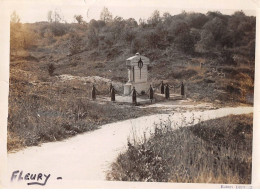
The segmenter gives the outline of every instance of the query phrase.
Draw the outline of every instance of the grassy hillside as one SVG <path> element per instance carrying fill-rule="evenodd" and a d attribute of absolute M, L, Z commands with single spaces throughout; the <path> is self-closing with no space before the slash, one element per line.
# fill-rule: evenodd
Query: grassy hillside
<path fill-rule="evenodd" d="M 149 72 L 149 80 L 154 86 L 158 86 L 161 81 L 167 82 L 172 86 L 176 86 L 175 92 L 180 94 L 179 85 L 183 81 L 187 89 L 186 93 L 188 97 L 198 101 L 212 102 L 221 105 L 230 105 L 253 104 L 255 39 L 255 17 L 248 17 L 242 12 L 236 12 L 231 16 L 222 14 L 218 12 L 210 12 L 206 15 L 198 13 L 184 13 L 174 16 L 165 13 L 162 17 L 156 12 L 146 21 L 142 20 L 139 24 L 133 19 L 124 19 L 116 17 L 108 21 L 98 20 L 92 20 L 88 23 L 84 22 L 75 23 L 47 22 L 41 22 L 30 24 L 24 24 L 11 17 L 11 31 L 10 70 L 9 115 L 8 121 L 9 149 L 17 148 L 16 143 L 23 146 L 34 145 L 42 142 L 56 140 L 85 131 L 95 129 L 100 122 L 104 123 L 115 120 L 142 115 L 151 112 L 137 109 L 132 113 L 122 107 L 109 104 L 105 107 L 88 100 L 92 83 L 78 80 L 62 81 L 58 76 L 66 74 L 82 77 L 91 76 L 99 76 L 123 83 L 127 82 L 127 70 L 125 64 L 125 60 L 137 52 L 150 58 L 152 66 Z M 107 94 L 108 85 L 104 83 L 97 83 L 97 88 L 103 96 Z M 114 111 L 122 116 L 114 116 L 108 111 Z M 122 89 L 118 89 L 119 94 L 122 94 Z M 21 140 L 20 144 L 12 141 Z"/>
<path fill-rule="evenodd" d="M 48 78 L 48 65 L 52 64 L 55 68 L 54 75 L 67 74 L 82 76 L 96 75 L 123 82 L 127 82 L 127 71 L 125 65 L 125 60 L 137 52 L 150 58 L 152 65 L 149 76 L 151 82 L 156 86 L 162 79 L 170 84 L 177 86 L 183 81 L 188 89 L 187 95 L 194 99 L 221 103 L 225 102 L 252 103 L 253 98 L 254 76 L 255 36 L 255 17 L 246 16 L 242 11 L 236 12 L 232 15 L 224 15 L 219 12 L 209 12 L 205 14 L 184 12 L 178 15 L 171 15 L 165 12 L 162 16 L 156 11 L 146 20 L 140 20 L 139 24 L 133 19 L 125 20 L 119 16 L 106 22 L 102 20 L 92 20 L 88 23 L 82 22 L 72 24 L 56 22 L 42 22 L 31 24 L 12 23 L 11 28 L 11 45 L 11 60 L 17 61 L 19 57 L 19 50 L 24 49 L 29 55 L 24 58 L 37 63 L 44 73 L 37 76 L 44 79 Z M 19 47 L 16 42 L 20 42 Z"/>
<path fill-rule="evenodd" d="M 206 121 L 190 127 L 184 127 L 173 131 L 171 125 L 157 126 L 154 133 L 149 140 L 144 140 L 144 142 L 134 144 L 128 142 L 128 150 L 124 153 L 119 155 L 116 161 L 112 165 L 112 169 L 107 175 L 107 179 L 111 180 L 128 181 L 168 182 L 197 183 L 218 183 L 241 184 L 251 184 L 252 156 L 253 114 L 241 115 L 236 116 L 232 115 L 227 117 Z"/>

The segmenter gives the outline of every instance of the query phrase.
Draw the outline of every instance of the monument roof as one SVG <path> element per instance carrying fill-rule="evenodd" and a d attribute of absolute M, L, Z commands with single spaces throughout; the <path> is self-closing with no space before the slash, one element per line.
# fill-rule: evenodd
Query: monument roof
<path fill-rule="evenodd" d="M 141 55 L 138 53 L 137 52 L 134 56 L 130 57 L 127 59 L 125 59 L 129 61 L 137 58 L 139 59 L 141 57 L 143 59 L 147 59 L 148 60 L 150 59 L 146 57 Z"/>

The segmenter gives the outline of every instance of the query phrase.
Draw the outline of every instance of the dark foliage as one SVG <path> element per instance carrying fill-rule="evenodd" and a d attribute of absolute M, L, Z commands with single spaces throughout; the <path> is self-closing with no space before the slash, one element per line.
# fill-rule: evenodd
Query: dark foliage
<path fill-rule="evenodd" d="M 54 64 L 52 63 L 48 65 L 48 71 L 50 76 L 52 76 L 54 74 L 55 68 Z"/>

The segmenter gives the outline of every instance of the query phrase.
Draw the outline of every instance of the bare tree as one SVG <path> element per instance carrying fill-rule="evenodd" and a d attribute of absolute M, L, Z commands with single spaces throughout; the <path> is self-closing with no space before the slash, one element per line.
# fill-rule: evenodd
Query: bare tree
<path fill-rule="evenodd" d="M 54 22 L 57 23 L 58 23 L 62 20 L 60 15 L 56 9 L 54 12 Z"/>
<path fill-rule="evenodd" d="M 106 23 L 111 22 L 113 17 L 112 14 L 108 9 L 109 8 L 104 7 L 100 15 L 100 20 L 104 21 Z"/>

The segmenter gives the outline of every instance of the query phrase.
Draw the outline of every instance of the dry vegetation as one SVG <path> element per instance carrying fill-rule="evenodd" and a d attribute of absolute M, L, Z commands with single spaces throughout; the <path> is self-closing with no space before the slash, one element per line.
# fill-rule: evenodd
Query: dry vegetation
<path fill-rule="evenodd" d="M 135 118 L 142 115 L 154 113 L 152 110 L 141 110 L 132 106 L 122 106 L 109 102 L 99 104 L 90 100 L 88 96 L 82 94 L 76 93 L 73 94 L 69 92 L 71 88 L 63 88 L 59 86 L 58 90 L 52 87 L 52 92 L 49 87 L 48 95 L 40 95 L 30 94 L 23 96 L 23 99 L 15 100 L 10 100 L 8 128 L 8 150 L 12 151 L 22 147 L 36 145 L 45 142 L 60 140 L 74 135 L 80 133 L 97 129 L 100 125 L 130 118 Z M 55 94 L 56 91 L 60 93 Z"/>
<path fill-rule="evenodd" d="M 103 9 L 101 20 L 92 20 L 88 23 L 84 22 L 83 17 L 77 14 L 77 23 L 64 23 L 50 14 L 49 22 L 42 22 L 31 24 L 23 24 L 19 22 L 17 14 L 12 16 L 11 29 L 11 60 L 15 61 L 22 59 L 37 62 L 41 69 L 49 70 L 52 65 L 51 75 L 71 74 L 77 76 L 87 76 L 98 75 L 115 81 L 119 81 L 123 83 L 127 81 L 127 71 L 125 65 L 125 59 L 138 52 L 150 58 L 153 67 L 151 68 L 149 78 L 156 85 L 162 80 L 172 85 L 179 85 L 183 81 L 188 88 L 187 96 L 196 100 L 211 102 L 226 105 L 244 103 L 253 104 L 254 73 L 255 41 L 255 17 L 247 16 L 241 11 L 236 12 L 232 15 L 224 15 L 219 12 L 209 12 L 205 14 L 184 12 L 174 16 L 167 13 L 161 15 L 157 10 L 146 20 L 140 20 L 139 24 L 133 19 L 124 19 L 117 16 L 113 18 L 109 10 Z M 28 57 L 22 57 L 18 54 L 20 50 L 27 50 Z M 38 76 L 43 80 L 47 78 L 49 74 Z M 213 68 L 217 71 L 212 72 Z"/>
<path fill-rule="evenodd" d="M 27 23 L 21 23 L 19 17 L 15 13 L 11 17 L 10 81 L 8 131 L 8 150 L 16 149 L 20 146 L 36 145 L 42 142 L 58 140 L 86 131 L 96 129 L 99 125 L 113 121 L 139 116 L 153 112 L 147 110 L 133 109 L 129 106 L 122 106 L 110 103 L 100 105 L 89 100 L 89 94 L 92 84 L 76 80 L 63 82 L 58 79 L 59 75 L 67 74 L 77 76 L 99 76 L 123 83 L 127 82 L 127 72 L 125 64 L 125 59 L 131 56 L 137 51 L 150 58 L 153 66 L 150 70 L 149 77 L 156 87 L 162 79 L 172 85 L 179 85 L 182 80 L 187 88 L 187 96 L 195 100 L 215 102 L 224 106 L 243 103 L 252 105 L 253 101 L 254 77 L 254 61 L 255 17 L 246 16 L 243 12 L 237 12 L 232 15 L 224 15 L 219 12 L 210 12 L 206 14 L 184 12 L 178 15 L 173 16 L 166 12 L 162 17 L 157 11 L 146 21 L 141 20 L 139 24 L 132 18 L 126 20 L 120 17 L 110 17 L 110 13 L 106 12 L 109 19 L 92 20 L 88 23 L 82 21 L 82 17 L 77 15 L 78 23 L 65 23 L 57 18 L 52 19 L 50 14 L 49 22 Z M 98 83 L 97 88 L 103 96 L 107 93 L 108 85 Z M 216 73 L 212 73 L 212 67 L 217 68 L 218 72 L 222 71 L 226 74 L 224 78 L 219 77 Z M 198 67 L 202 61 L 204 63 L 203 68 Z M 175 92 L 180 92 L 178 87 Z"/>
<path fill-rule="evenodd" d="M 116 103 L 106 102 L 101 103 L 92 101 L 90 98 L 92 83 L 77 80 L 61 81 L 55 76 L 48 76 L 47 70 L 39 68 L 38 62 L 21 61 L 17 64 L 11 63 L 11 73 L 9 97 L 8 137 L 8 142 L 7 146 L 9 151 L 16 150 L 28 146 L 37 145 L 44 142 L 60 140 L 74 135 L 80 133 L 97 129 L 100 125 L 120 120 L 136 117 L 147 114 L 154 113 L 153 110 L 140 109 L 130 105 L 123 106 Z M 99 92 L 98 97 L 108 95 L 109 84 L 104 83 L 95 84 Z M 26 71 L 29 67 L 31 71 Z M 23 67 L 23 70 L 18 69 Z"/>
<path fill-rule="evenodd" d="M 198 183 L 220 183 L 247 184 L 251 183 L 252 154 L 253 114 L 247 115 L 229 116 L 222 118 L 202 122 L 190 127 L 185 127 L 175 130 L 171 129 L 175 126 L 170 124 L 156 126 L 154 132 L 149 140 L 144 139 L 134 144 L 129 142 L 127 151 L 119 156 L 116 161 L 112 165 L 112 169 L 107 175 L 107 179 L 111 180 L 130 181 L 167 182 Z"/>

